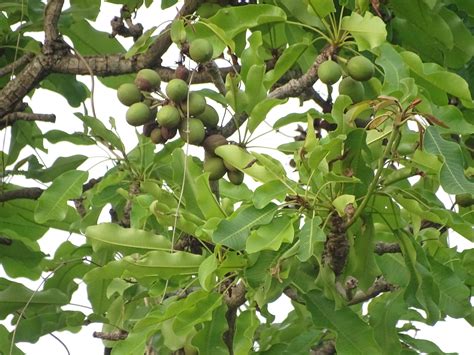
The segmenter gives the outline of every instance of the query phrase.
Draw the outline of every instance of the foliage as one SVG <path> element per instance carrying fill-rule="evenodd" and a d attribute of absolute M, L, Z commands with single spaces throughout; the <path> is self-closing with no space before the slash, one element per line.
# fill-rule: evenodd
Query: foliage
<path fill-rule="evenodd" d="M 21 354 L 15 342 L 36 342 L 40 337 L 61 330 L 77 331 L 91 323 L 103 323 L 103 333 L 95 334 L 113 354 L 219 354 L 333 354 L 381 354 L 444 353 L 433 343 L 408 335 L 415 320 L 432 326 L 447 317 L 462 318 L 474 326 L 474 313 L 470 300 L 474 287 L 474 250 L 459 251 L 448 244 L 448 235 L 473 242 L 474 81 L 474 8 L 468 0 L 399 0 L 395 1 L 335 0 L 183 1 L 160 1 L 163 9 L 182 5 L 179 16 L 160 32 L 134 23 L 133 12 L 146 13 L 153 0 L 109 0 L 118 6 L 111 36 L 93 27 L 101 8 L 101 0 L 71 0 L 67 10 L 59 0 L 0 3 L 0 127 L 10 143 L 0 153 L 3 177 L 0 194 L 0 261 L 8 278 L 0 279 L 0 319 L 13 315 L 14 332 L 0 326 L 0 353 Z M 140 108 L 126 116 L 134 126 L 145 124 L 134 148 L 128 151 L 113 122 L 84 109 L 95 91 L 76 79 L 76 75 L 93 75 L 108 87 L 119 90 L 120 102 Z M 23 100 L 34 95 L 36 86 L 61 94 L 74 109 L 85 130 L 72 132 L 52 129 L 53 115 L 33 113 Z M 115 165 L 101 176 L 93 176 L 82 168 L 91 159 L 85 155 L 61 156 L 48 167 L 37 157 L 58 142 L 69 142 L 77 148 L 96 145 L 109 152 Z M 251 147 L 252 140 L 268 125 L 273 143 L 279 139 L 278 131 L 298 126 L 300 135 L 275 147 L 285 158 L 277 158 Z M 80 246 L 65 240 L 52 256 L 43 253 L 37 242 L 52 228 L 86 236 Z M 328 82 L 346 77 L 342 95 L 332 85 L 322 94 L 314 89 L 320 65 L 329 59 L 338 65 Z M 65 310 L 80 282 L 85 282 L 92 312 Z M 267 305 L 281 297 L 289 297 L 294 307 L 283 322 L 277 324 Z M 276 111 L 296 103 L 289 98 L 298 98 L 311 108 L 274 119 Z M 24 277 L 35 280 L 47 276 L 38 290 L 29 289 L 14 279 Z M 176 71 L 160 58 L 169 50 L 178 50 Z M 456 202 L 445 208 L 439 190 L 455 196 Z M 134 37 L 134 44 L 125 48 L 114 36 Z M 347 66 L 349 59 L 358 56 L 365 67 Z M 186 141 L 199 147 L 199 157 L 191 156 Z M 34 31 L 45 35 L 43 44 L 31 36 Z M 99 218 L 104 210 L 111 210 L 109 222 Z M 172 90 L 165 85 L 174 78 L 181 79 Z M 193 56 L 202 63 L 189 62 L 191 43 Z M 156 111 L 161 112 L 160 125 L 155 121 Z M 196 83 L 210 83 L 198 91 Z M 221 116 L 216 128 L 215 111 Z"/>

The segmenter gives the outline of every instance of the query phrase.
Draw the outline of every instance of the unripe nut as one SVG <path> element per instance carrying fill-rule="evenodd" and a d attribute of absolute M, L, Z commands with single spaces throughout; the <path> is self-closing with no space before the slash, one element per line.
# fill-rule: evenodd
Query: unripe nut
<path fill-rule="evenodd" d="M 188 86 L 186 82 L 180 79 L 172 79 L 168 84 L 166 87 L 166 93 L 168 97 L 169 98 L 173 101 L 177 103 L 179 103 L 183 101 L 187 98 L 188 92 Z"/>
<path fill-rule="evenodd" d="M 142 94 L 136 85 L 131 83 L 125 83 L 120 86 L 117 91 L 117 96 L 120 102 L 126 106 L 130 106 L 134 104 L 135 103 L 140 102 L 143 98 Z"/>
<path fill-rule="evenodd" d="M 229 171 L 227 172 L 227 176 L 230 182 L 235 185 L 241 185 L 244 179 L 244 173 L 240 171 L 236 170 L 237 171 Z"/>
<path fill-rule="evenodd" d="M 161 82 L 161 78 L 157 72 L 151 69 L 141 69 L 137 74 L 135 81 L 136 86 L 141 90 L 149 92 L 159 89 Z"/>
<path fill-rule="evenodd" d="M 318 71 L 318 76 L 322 83 L 329 85 L 332 85 L 336 83 L 341 78 L 342 72 L 340 66 L 335 62 L 331 60 L 329 60 L 324 62 L 319 66 Z"/>
<path fill-rule="evenodd" d="M 202 144 L 207 153 L 214 154 L 215 154 L 215 149 L 220 146 L 228 144 L 228 142 L 224 136 L 219 134 L 215 134 L 207 137 Z"/>
<path fill-rule="evenodd" d="M 354 80 L 361 81 L 366 81 L 370 79 L 374 75 L 375 69 L 373 64 L 370 60 L 363 56 L 355 56 L 348 61 L 346 69 L 347 69 L 348 73 Z"/>
<path fill-rule="evenodd" d="M 210 173 L 209 178 L 211 180 L 217 180 L 221 178 L 225 175 L 226 171 L 224 164 L 222 159 L 218 157 L 212 157 L 205 160 L 203 165 L 204 169 L 205 172 L 209 172 Z"/>
<path fill-rule="evenodd" d="M 199 63 L 203 63 L 208 61 L 212 59 L 213 53 L 213 48 L 210 42 L 205 39 L 201 38 L 195 40 L 190 44 L 189 49 L 189 55 L 195 62 Z"/>
<path fill-rule="evenodd" d="M 129 124 L 133 126 L 140 126 L 150 121 L 151 111 L 149 107 L 145 103 L 139 102 L 130 106 L 126 113 L 126 119 Z"/>
<path fill-rule="evenodd" d="M 170 105 L 166 105 L 161 108 L 158 112 L 156 116 L 156 118 L 160 126 L 170 128 L 178 127 L 181 121 L 181 117 L 179 112 L 177 108 L 173 106 Z"/>

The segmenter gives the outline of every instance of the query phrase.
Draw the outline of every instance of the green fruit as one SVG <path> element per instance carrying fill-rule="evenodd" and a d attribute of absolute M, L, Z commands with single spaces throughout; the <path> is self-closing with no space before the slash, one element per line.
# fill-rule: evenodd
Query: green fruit
<path fill-rule="evenodd" d="M 210 157 L 212 158 L 205 159 L 203 166 L 204 166 L 204 171 L 210 173 L 209 178 L 211 180 L 217 180 L 223 177 L 226 172 L 226 171 L 223 160 L 221 158 L 217 157 Z"/>
<path fill-rule="evenodd" d="M 139 126 L 144 124 L 150 121 L 151 111 L 149 107 L 145 104 L 141 102 L 137 102 L 130 106 L 126 113 L 126 119 L 129 124 L 133 126 Z"/>
<path fill-rule="evenodd" d="M 215 134 L 207 137 L 202 144 L 207 153 L 214 154 L 215 149 L 219 146 L 228 144 L 228 142 L 225 137 L 219 134 Z"/>
<path fill-rule="evenodd" d="M 400 143 L 397 148 L 397 151 L 400 155 L 405 156 L 414 153 L 417 147 L 417 143 Z"/>
<path fill-rule="evenodd" d="M 137 74 L 135 81 L 135 85 L 141 90 L 149 92 L 158 90 L 161 83 L 161 79 L 158 73 L 151 69 L 141 69 Z"/>
<path fill-rule="evenodd" d="M 203 124 L 200 120 L 191 118 L 191 119 L 182 121 L 179 131 L 180 137 L 189 144 L 198 145 L 204 140 L 205 134 L 205 129 Z"/>
<path fill-rule="evenodd" d="M 211 44 L 208 40 L 204 39 L 196 39 L 190 44 L 189 49 L 189 55 L 195 62 L 199 63 L 203 63 L 208 61 L 212 59 L 213 53 L 213 48 Z"/>
<path fill-rule="evenodd" d="M 177 108 L 173 106 L 169 105 L 164 105 L 158 112 L 156 116 L 157 122 L 161 125 L 159 126 L 170 128 L 178 127 L 181 121 L 181 117 L 179 112 Z"/>
<path fill-rule="evenodd" d="M 339 94 L 342 95 L 346 95 L 350 97 L 352 99 L 353 103 L 356 103 L 362 101 L 364 97 L 365 93 L 365 91 L 363 85 L 358 81 L 356 81 L 350 77 L 343 78 L 339 85 Z"/>
<path fill-rule="evenodd" d="M 162 136 L 160 128 L 156 128 L 151 132 L 150 137 L 151 140 L 154 144 L 158 144 L 166 142 L 166 139 Z"/>
<path fill-rule="evenodd" d="M 474 196 L 470 194 L 466 193 L 464 194 L 459 194 L 455 196 L 455 203 L 462 207 L 469 207 L 474 205 Z"/>
<path fill-rule="evenodd" d="M 208 128 L 216 128 L 218 124 L 219 120 L 219 116 L 217 112 L 212 106 L 208 105 L 206 105 L 204 112 L 196 116 L 196 118 L 202 121 L 204 125 Z"/>
<path fill-rule="evenodd" d="M 187 101 L 182 102 L 180 106 L 184 113 L 187 115 L 188 109 L 188 104 L 189 106 L 189 116 L 193 116 L 194 117 L 204 112 L 206 107 L 206 102 L 205 98 L 201 95 L 195 92 L 191 92 Z"/>
<path fill-rule="evenodd" d="M 346 69 L 348 73 L 354 80 L 361 81 L 366 81 L 370 79 L 374 74 L 375 69 L 373 64 L 370 60 L 363 56 L 357 56 L 352 58 L 348 61 Z"/>
<path fill-rule="evenodd" d="M 235 185 L 241 185 L 244 179 L 244 173 L 240 172 L 242 171 L 235 170 L 237 171 L 229 171 L 227 172 L 227 176 L 230 182 Z"/>
<path fill-rule="evenodd" d="M 166 93 L 169 98 L 170 99 L 175 102 L 179 103 L 183 101 L 187 98 L 188 92 L 188 86 L 186 82 L 180 79 L 172 79 L 168 84 L 166 87 Z"/>
<path fill-rule="evenodd" d="M 127 83 L 125 83 L 120 86 L 117 91 L 117 96 L 120 102 L 125 105 L 127 106 L 131 106 L 132 104 L 137 103 L 141 101 L 143 97 L 142 94 L 138 88 L 135 84 Z"/>
<path fill-rule="evenodd" d="M 319 66 L 318 71 L 318 76 L 319 78 L 324 84 L 331 85 L 335 84 L 341 78 L 342 72 L 340 66 L 335 62 L 331 60 L 329 60 L 324 62 Z"/>

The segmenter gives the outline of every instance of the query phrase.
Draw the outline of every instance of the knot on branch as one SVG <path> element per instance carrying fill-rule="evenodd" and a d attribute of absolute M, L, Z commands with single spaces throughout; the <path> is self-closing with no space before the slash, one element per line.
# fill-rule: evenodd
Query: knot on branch
<path fill-rule="evenodd" d="M 123 6 L 121 12 L 121 17 L 115 16 L 111 21 L 112 32 L 109 36 L 113 38 L 119 35 L 123 37 L 133 37 L 133 41 L 137 41 L 139 37 L 143 34 L 143 27 L 140 23 L 134 24 L 132 21 L 130 12 L 127 6 Z"/>
<path fill-rule="evenodd" d="M 108 333 L 102 332 L 94 332 L 93 335 L 94 338 L 98 338 L 103 340 L 116 341 L 122 340 L 127 338 L 128 334 L 129 333 L 123 330 Z"/>
<path fill-rule="evenodd" d="M 347 237 L 343 218 L 336 214 L 331 217 L 331 231 L 328 235 L 325 244 L 323 255 L 323 262 L 328 265 L 334 272 L 336 276 L 341 275 L 345 266 L 349 252 L 349 243 Z"/>

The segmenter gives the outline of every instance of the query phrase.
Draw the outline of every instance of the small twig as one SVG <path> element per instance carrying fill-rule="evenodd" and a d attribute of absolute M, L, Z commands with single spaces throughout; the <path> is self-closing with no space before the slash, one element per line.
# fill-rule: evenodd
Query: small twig
<path fill-rule="evenodd" d="M 332 340 L 327 340 L 329 341 L 324 341 L 320 344 L 316 346 L 316 348 L 311 350 L 310 355 L 331 355 L 336 354 L 336 350 L 334 341 Z"/>
<path fill-rule="evenodd" d="M 13 125 L 17 121 L 38 121 L 54 123 L 57 117 L 53 114 L 40 114 L 21 112 L 14 112 L 6 115 L 0 119 L 0 129 L 4 129 L 5 127 Z"/>
<path fill-rule="evenodd" d="M 97 332 L 93 332 L 92 337 L 97 338 L 104 340 L 115 341 L 123 340 L 127 338 L 129 332 L 122 330 L 119 331 L 109 333 L 103 332 L 101 332 L 95 331 Z"/>
<path fill-rule="evenodd" d="M 375 245 L 374 252 L 379 255 L 382 255 L 388 253 L 401 253 L 401 249 L 399 244 L 397 243 L 396 243 L 377 242 Z"/>
<path fill-rule="evenodd" d="M 389 292 L 398 288 L 384 280 L 383 276 L 376 279 L 372 286 L 365 292 L 360 291 L 356 292 L 354 296 L 348 303 L 348 305 L 352 305 L 365 302 L 377 296 L 383 292 Z"/>

